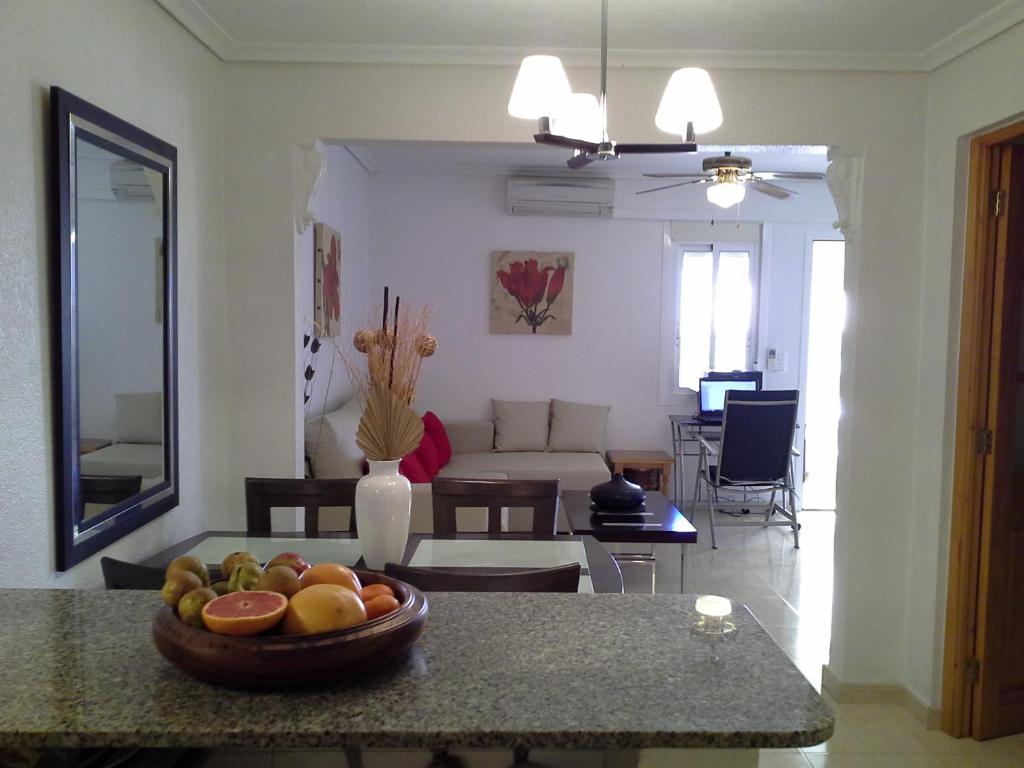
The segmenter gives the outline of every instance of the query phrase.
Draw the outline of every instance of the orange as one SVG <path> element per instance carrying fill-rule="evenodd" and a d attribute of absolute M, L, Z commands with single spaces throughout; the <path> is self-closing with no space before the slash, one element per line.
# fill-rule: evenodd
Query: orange
<path fill-rule="evenodd" d="M 368 617 L 363 603 L 356 593 L 345 587 L 335 584 L 314 584 L 303 589 L 290 599 L 282 626 L 285 634 L 307 635 L 339 630 L 365 622 Z"/>
<path fill-rule="evenodd" d="M 314 584 L 330 584 L 339 585 L 356 593 L 360 592 L 361 586 L 358 578 L 352 570 L 342 565 L 333 563 L 322 563 L 313 566 L 303 572 L 299 578 L 300 588 L 305 589 Z"/>
<path fill-rule="evenodd" d="M 394 597 L 394 592 L 389 586 L 382 584 L 372 584 L 364 587 L 360 590 L 359 594 L 365 603 L 381 595 L 386 595 Z"/>
<path fill-rule="evenodd" d="M 395 597 L 385 594 L 381 594 L 365 602 L 365 607 L 367 615 L 367 620 L 372 620 L 385 615 L 399 608 L 399 602 Z"/>
<path fill-rule="evenodd" d="M 220 596 L 207 603 L 202 610 L 202 620 L 208 630 L 219 634 L 236 636 L 255 635 L 273 628 L 284 616 L 288 607 L 288 600 L 285 596 L 275 592 L 253 590 L 236 592 Z"/>

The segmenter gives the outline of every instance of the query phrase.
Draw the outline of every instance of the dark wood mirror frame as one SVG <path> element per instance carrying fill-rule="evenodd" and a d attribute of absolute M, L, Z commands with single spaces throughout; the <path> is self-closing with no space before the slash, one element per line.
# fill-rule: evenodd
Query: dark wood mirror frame
<path fill-rule="evenodd" d="M 176 260 L 177 254 L 177 148 L 54 85 L 50 90 L 53 163 L 53 205 L 57 214 L 52 222 L 55 250 L 52 297 L 60 296 L 52 305 L 54 375 L 57 569 L 65 571 L 179 504 L 177 406 Z M 114 504 L 83 525 L 80 449 L 78 287 L 76 281 L 78 265 L 75 239 L 76 186 L 75 141 L 79 133 L 91 143 L 143 164 L 161 175 L 163 182 L 162 214 L 163 390 L 163 471 L 160 481 Z"/>

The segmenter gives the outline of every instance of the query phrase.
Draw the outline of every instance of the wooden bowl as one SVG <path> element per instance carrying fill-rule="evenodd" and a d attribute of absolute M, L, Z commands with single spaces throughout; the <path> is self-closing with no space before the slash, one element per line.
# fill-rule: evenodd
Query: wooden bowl
<path fill-rule="evenodd" d="M 159 610 L 152 623 L 153 638 L 159 652 L 176 667 L 205 682 L 237 688 L 270 688 L 344 681 L 384 664 L 410 648 L 422 632 L 428 615 L 428 603 L 423 593 L 409 584 L 377 573 L 356 571 L 363 585 L 384 584 L 391 587 L 400 603 L 399 608 L 380 618 L 339 631 L 303 636 L 269 635 L 242 637 L 225 636 L 189 626 L 179 619 L 171 607 L 165 606 Z"/>

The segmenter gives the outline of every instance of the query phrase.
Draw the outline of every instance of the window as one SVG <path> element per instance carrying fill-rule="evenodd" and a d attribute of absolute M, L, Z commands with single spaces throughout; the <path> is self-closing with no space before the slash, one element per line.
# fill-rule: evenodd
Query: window
<path fill-rule="evenodd" d="M 672 277 L 677 287 L 674 305 L 673 331 L 675 350 L 672 374 L 672 391 L 697 390 L 699 379 L 710 371 L 751 370 L 756 360 L 757 297 L 758 271 L 757 248 L 752 245 L 732 243 L 720 246 L 711 244 L 677 246 L 675 250 Z"/>

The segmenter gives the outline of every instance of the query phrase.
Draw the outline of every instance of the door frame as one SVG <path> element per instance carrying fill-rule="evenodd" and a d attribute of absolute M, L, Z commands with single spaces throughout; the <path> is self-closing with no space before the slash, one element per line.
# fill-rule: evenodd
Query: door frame
<path fill-rule="evenodd" d="M 969 662 L 976 653 L 979 575 L 987 562 L 987 553 L 982 551 L 982 520 L 988 500 L 983 496 L 985 455 L 978 449 L 978 434 L 991 428 L 988 422 L 992 352 L 992 318 L 996 273 L 996 248 L 999 220 L 990 213 L 991 195 L 998 187 L 998 146 L 1024 137 L 1024 120 L 972 138 L 970 144 L 964 262 L 955 429 L 953 483 L 942 692 L 942 730 L 955 737 L 971 735 L 975 671 Z"/>

